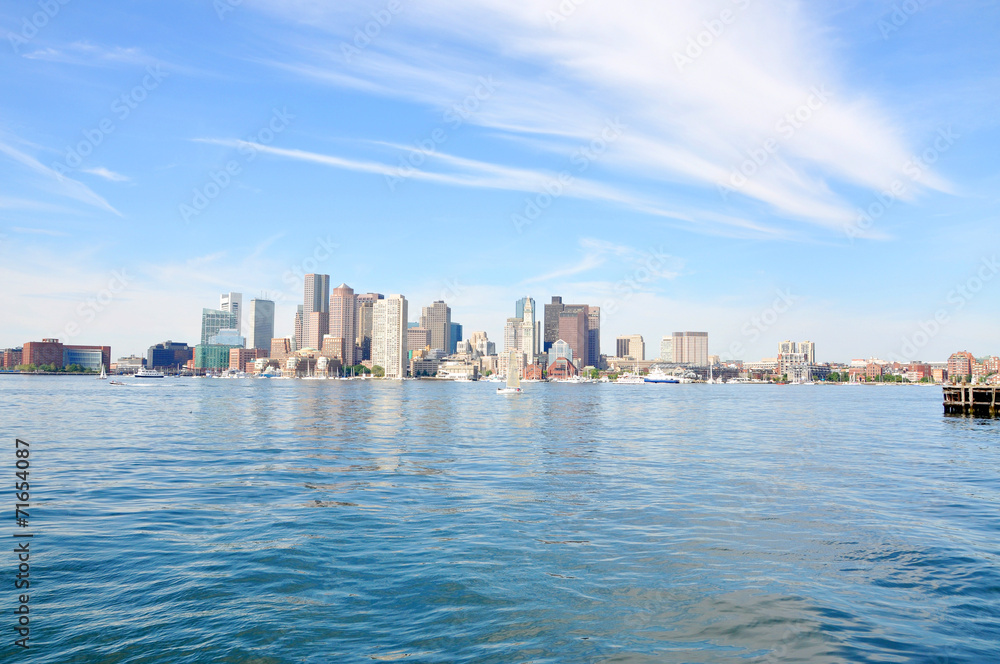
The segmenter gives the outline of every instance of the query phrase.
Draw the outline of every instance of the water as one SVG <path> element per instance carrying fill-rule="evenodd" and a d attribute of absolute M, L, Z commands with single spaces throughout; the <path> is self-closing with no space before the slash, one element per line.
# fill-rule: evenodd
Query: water
<path fill-rule="evenodd" d="M 1000 659 L 1000 434 L 997 421 L 943 417 L 940 389 L 919 387 L 528 385 L 521 396 L 498 396 L 492 384 L 274 381 L 168 379 L 143 387 L 116 387 L 88 378 L 1 377 L 0 387 L 0 467 L 13 474 L 13 437 L 31 441 L 32 532 L 31 662 L 615 662 L 994 662 Z M 0 615 L 0 630 L 12 641 L 13 621 L 8 607 Z M 1 580 L 3 605 L 11 608 L 15 592 Z M 2 555 L 3 575 L 13 575 L 10 553 Z"/>

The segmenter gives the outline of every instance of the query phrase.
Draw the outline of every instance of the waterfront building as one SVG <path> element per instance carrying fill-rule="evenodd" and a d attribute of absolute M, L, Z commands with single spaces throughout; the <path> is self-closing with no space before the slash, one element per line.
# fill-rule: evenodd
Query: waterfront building
<path fill-rule="evenodd" d="M 976 362 L 975 357 L 967 351 L 953 353 L 948 359 L 947 372 L 950 380 L 957 383 L 967 380 L 973 375 L 973 368 Z"/>
<path fill-rule="evenodd" d="M 189 346 L 185 343 L 177 343 L 167 340 L 166 342 L 150 346 L 147 351 L 146 362 L 146 367 L 157 370 L 181 367 L 193 358 L 194 348 Z"/>
<path fill-rule="evenodd" d="M 397 379 L 405 378 L 407 369 L 407 331 L 408 308 L 406 299 L 401 295 L 390 295 L 384 299 L 376 301 L 373 308 L 373 363 L 384 368 L 386 378 Z"/>
<path fill-rule="evenodd" d="M 229 369 L 243 372 L 247 372 L 247 365 L 253 363 L 258 359 L 266 357 L 266 352 L 260 349 L 254 348 L 231 348 L 229 352 Z"/>
<path fill-rule="evenodd" d="M 201 337 L 200 341 L 202 346 L 210 343 L 210 338 L 218 334 L 221 329 L 237 329 L 238 321 L 236 314 L 227 311 L 204 308 L 202 312 Z"/>
<path fill-rule="evenodd" d="M 285 337 L 281 338 L 274 338 L 271 340 L 269 357 L 273 359 L 282 360 L 286 360 L 294 351 L 294 339 L 290 337 Z"/>
<path fill-rule="evenodd" d="M 616 343 L 616 356 L 620 358 L 630 358 L 637 361 L 645 361 L 645 345 L 642 335 L 617 336 Z"/>
<path fill-rule="evenodd" d="M 674 332 L 672 344 L 673 359 L 675 363 L 696 366 L 708 366 L 708 332 Z"/>
<path fill-rule="evenodd" d="M 385 298 L 381 293 L 364 293 L 356 296 L 357 310 L 356 320 L 357 332 L 356 346 L 358 350 L 360 362 L 372 360 L 372 345 L 373 308 L 375 302 Z"/>
<path fill-rule="evenodd" d="M 271 300 L 255 298 L 250 301 L 247 318 L 248 334 L 248 347 L 264 350 L 269 350 L 271 340 L 274 336 L 275 303 Z"/>
<path fill-rule="evenodd" d="M 661 362 L 666 363 L 674 363 L 673 346 L 673 336 L 663 336 L 660 343 L 660 352 L 659 357 Z"/>
<path fill-rule="evenodd" d="M 804 353 L 798 352 L 788 352 L 779 354 L 778 359 L 778 373 L 786 377 L 790 382 L 803 382 L 811 379 L 810 366 Z"/>
<path fill-rule="evenodd" d="M 588 350 L 587 311 L 578 309 L 572 310 L 567 306 L 559 316 L 559 340 L 563 340 L 572 349 L 573 357 L 577 358 L 577 363 L 581 366 L 587 364 Z"/>
<path fill-rule="evenodd" d="M 814 342 L 808 341 L 803 341 L 798 344 L 798 351 L 806 356 L 806 362 L 811 365 L 816 365 L 816 359 L 815 346 Z"/>
<path fill-rule="evenodd" d="M 563 358 L 573 363 L 574 356 L 572 347 L 565 341 L 561 339 L 557 339 L 552 345 L 548 352 L 548 364 L 550 365 L 558 359 Z"/>
<path fill-rule="evenodd" d="M 431 333 L 429 329 L 418 327 L 407 328 L 407 345 L 408 351 L 412 351 L 430 349 L 431 345 Z"/>
<path fill-rule="evenodd" d="M 329 318 L 329 334 L 335 337 L 343 339 L 343 353 L 341 357 L 345 365 L 352 365 L 356 364 L 355 350 L 357 334 L 356 318 L 357 314 L 357 299 L 353 289 L 343 283 L 334 289 L 330 297 Z"/>
<path fill-rule="evenodd" d="M 348 351 L 348 347 L 353 348 L 353 341 L 342 337 L 337 337 L 331 334 L 326 334 L 323 339 L 321 347 L 319 348 L 321 356 L 330 359 L 337 359 L 342 365 L 346 366 L 349 364 L 345 361 Z"/>
<path fill-rule="evenodd" d="M 47 338 L 39 342 L 27 342 L 22 345 L 22 364 L 38 366 L 47 365 L 53 365 L 57 369 L 73 364 L 78 364 L 87 369 L 99 371 L 102 365 L 106 368 L 110 367 L 111 361 L 111 347 L 105 346 L 63 345 L 58 339 Z"/>
<path fill-rule="evenodd" d="M 778 355 L 791 353 L 795 353 L 799 352 L 798 343 L 788 340 L 779 343 L 778 348 Z"/>
<path fill-rule="evenodd" d="M 450 349 L 451 319 L 451 309 L 442 301 L 435 301 L 431 306 L 422 308 L 422 314 L 420 318 L 420 327 L 431 330 L 431 347 L 441 349 L 446 352 Z"/>
<path fill-rule="evenodd" d="M 229 358 L 230 350 L 242 347 L 222 344 L 198 344 L 194 350 L 194 368 L 197 370 L 203 370 L 228 369 L 229 365 Z"/>
<path fill-rule="evenodd" d="M 243 330 L 243 306 L 242 293 L 229 292 L 231 293 L 225 293 L 220 296 L 220 310 L 233 314 L 236 318 L 235 324 L 231 326 L 241 331 Z"/>
<path fill-rule="evenodd" d="M 303 319 L 303 328 L 302 341 L 304 345 L 298 348 L 308 347 L 320 350 L 324 335 L 329 332 L 329 305 L 330 301 L 329 284 L 329 275 L 319 274 L 307 274 L 304 278 Z"/>
<path fill-rule="evenodd" d="M 548 379 L 564 379 L 573 377 L 579 375 L 580 371 L 569 359 L 560 357 L 549 364 L 547 371 Z"/>
<path fill-rule="evenodd" d="M 600 365 L 600 307 L 588 305 L 572 304 L 564 304 L 561 297 L 553 296 L 552 302 L 544 306 L 544 331 L 542 347 L 542 352 L 547 352 L 555 341 L 561 337 L 572 345 L 580 362 L 586 365 L 596 366 Z M 578 334 L 563 331 L 562 315 L 566 313 L 583 315 L 583 330 Z M 570 335 L 575 339 L 567 339 Z"/>
<path fill-rule="evenodd" d="M 10 349 L 4 349 L 2 357 L 2 368 L 9 370 L 14 370 L 18 366 L 22 364 L 23 352 L 23 346 L 22 348 Z"/>
<path fill-rule="evenodd" d="M 209 345 L 225 345 L 237 347 L 245 347 L 245 338 L 240 335 L 239 330 L 235 329 L 222 329 L 216 334 L 209 338 Z"/>
<path fill-rule="evenodd" d="M 63 365 L 77 365 L 81 366 L 85 369 L 96 371 L 100 371 L 102 366 L 106 368 L 110 367 L 111 361 L 111 350 L 109 346 L 95 346 L 65 345 L 64 350 Z"/>
<path fill-rule="evenodd" d="M 116 373 L 134 374 L 137 371 L 145 366 L 146 359 L 141 356 L 134 356 L 123 357 L 119 358 L 113 366 L 108 368 L 112 370 Z"/>

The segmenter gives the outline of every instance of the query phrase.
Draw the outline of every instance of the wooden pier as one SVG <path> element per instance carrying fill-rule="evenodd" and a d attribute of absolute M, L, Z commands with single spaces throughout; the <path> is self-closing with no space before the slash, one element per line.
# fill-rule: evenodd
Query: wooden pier
<path fill-rule="evenodd" d="M 959 385 L 943 387 L 944 399 L 944 410 L 946 414 L 953 414 L 984 417 L 998 417 L 998 393 L 1000 393 L 1000 386 L 994 385 Z"/>

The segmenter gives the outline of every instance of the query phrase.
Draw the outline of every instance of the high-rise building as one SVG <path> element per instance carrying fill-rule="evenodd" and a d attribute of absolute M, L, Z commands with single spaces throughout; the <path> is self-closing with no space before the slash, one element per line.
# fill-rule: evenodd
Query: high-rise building
<path fill-rule="evenodd" d="M 507 353 L 512 350 L 521 350 L 522 345 L 523 325 L 523 319 L 515 317 L 506 319 L 504 330 L 504 346 L 503 351 Z"/>
<path fill-rule="evenodd" d="M 304 348 L 304 305 L 298 305 L 296 311 L 294 323 L 294 333 L 293 337 L 294 345 L 293 351 Z"/>
<path fill-rule="evenodd" d="M 455 354 L 457 351 L 458 342 L 462 341 L 463 335 L 463 326 L 459 323 L 452 322 L 450 325 L 449 341 L 450 347 L 448 351 L 449 354 Z"/>
<path fill-rule="evenodd" d="M 176 343 L 169 341 L 149 347 L 147 351 L 146 366 L 151 369 L 162 369 L 179 368 L 185 366 L 189 360 L 193 359 L 194 349 L 185 343 Z"/>
<path fill-rule="evenodd" d="M 559 337 L 559 316 L 565 308 L 561 297 L 553 296 L 551 299 L 551 303 L 544 306 L 544 318 L 543 351 L 548 352 L 552 345 Z"/>
<path fill-rule="evenodd" d="M 600 330 L 600 307 L 596 306 L 587 306 L 587 329 L 588 337 L 587 348 L 588 352 L 586 365 L 591 366 L 596 368 L 600 366 L 601 349 Z"/>
<path fill-rule="evenodd" d="M 815 343 L 810 341 L 803 341 L 798 344 L 799 353 L 805 354 L 806 362 L 811 365 L 816 365 Z"/>
<path fill-rule="evenodd" d="M 222 294 L 220 298 L 220 305 L 219 309 L 236 315 L 236 328 L 242 331 L 243 319 L 243 304 L 242 293 L 231 292 Z"/>
<path fill-rule="evenodd" d="M 587 365 L 597 367 L 600 362 L 600 308 L 596 306 L 575 304 L 565 304 L 560 296 L 552 296 L 552 303 L 544 306 L 544 333 L 541 350 L 545 353 L 558 338 L 562 338 L 568 342 L 573 343 L 560 332 L 560 316 L 564 313 L 583 313 L 584 319 L 585 338 L 582 343 L 573 346 L 575 354 L 581 367 Z"/>
<path fill-rule="evenodd" d="M 317 274 L 307 274 L 304 278 L 303 323 L 303 342 L 305 347 L 320 349 L 324 335 L 329 332 L 329 275 Z"/>
<path fill-rule="evenodd" d="M 784 354 L 799 353 L 798 344 L 789 340 L 787 340 L 779 343 L 778 355 Z"/>
<path fill-rule="evenodd" d="M 357 311 L 357 299 L 352 288 L 343 283 L 334 289 L 330 297 L 329 318 L 329 334 L 335 337 L 344 339 L 343 359 L 344 365 L 353 365 L 357 363 L 355 352 L 357 333 L 356 319 Z"/>
<path fill-rule="evenodd" d="M 436 301 L 429 307 L 423 307 L 420 319 L 420 327 L 431 330 L 431 347 L 447 352 L 450 347 L 451 319 L 451 309 L 442 301 Z"/>
<path fill-rule="evenodd" d="M 227 329 L 235 329 L 238 324 L 238 318 L 236 314 L 227 311 L 204 308 L 202 312 L 201 339 L 201 345 L 206 345 L 210 343 L 209 339 L 218 334 L 220 330 Z"/>
<path fill-rule="evenodd" d="M 673 336 L 672 349 L 675 363 L 697 366 L 708 366 L 708 332 L 675 332 Z"/>
<path fill-rule="evenodd" d="M 571 310 L 567 306 L 559 316 L 559 333 L 558 338 L 566 342 L 572 350 L 578 368 L 582 368 L 587 363 L 588 349 L 587 314 L 585 310 Z"/>
<path fill-rule="evenodd" d="M 357 307 L 356 323 L 357 331 L 356 344 L 359 356 L 358 362 L 372 359 L 373 306 L 375 302 L 384 298 L 383 294 L 375 293 L 368 293 L 356 295 Z"/>
<path fill-rule="evenodd" d="M 971 379 L 973 373 L 973 369 L 976 363 L 976 359 L 972 354 L 967 351 L 963 351 L 952 354 L 949 358 L 947 368 L 949 379 L 956 383 Z"/>
<path fill-rule="evenodd" d="M 520 347 L 519 348 L 525 355 L 529 364 L 533 362 L 539 351 L 538 345 L 537 328 L 535 312 L 535 303 L 533 299 L 528 296 L 517 301 L 516 310 L 519 313 L 517 317 L 522 319 Z"/>
<path fill-rule="evenodd" d="M 663 336 L 660 345 L 660 353 L 659 358 L 661 362 L 668 363 L 674 363 L 673 344 L 673 336 Z"/>
<path fill-rule="evenodd" d="M 430 330 L 419 327 L 412 327 L 407 329 L 407 347 L 408 351 L 423 350 L 430 347 L 431 339 Z"/>
<path fill-rule="evenodd" d="M 386 378 L 397 379 L 405 378 L 407 370 L 407 329 L 408 309 L 406 299 L 401 295 L 390 295 L 384 299 L 375 301 L 373 309 L 373 363 L 384 368 Z"/>
<path fill-rule="evenodd" d="M 645 361 L 645 345 L 642 335 L 617 336 L 616 343 L 616 356 L 620 358 L 629 358 L 636 361 Z"/>
<path fill-rule="evenodd" d="M 248 331 L 248 347 L 264 350 L 269 350 L 271 340 L 274 336 L 274 327 L 275 305 L 274 301 L 270 300 L 254 298 L 250 302 L 247 319 Z"/>

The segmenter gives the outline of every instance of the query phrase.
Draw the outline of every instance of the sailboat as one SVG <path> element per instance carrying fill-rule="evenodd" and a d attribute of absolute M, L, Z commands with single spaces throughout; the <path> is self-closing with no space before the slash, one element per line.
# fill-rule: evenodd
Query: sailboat
<path fill-rule="evenodd" d="M 521 393 L 517 356 L 516 351 L 512 350 L 509 355 L 508 361 L 506 387 L 497 388 L 497 394 L 516 394 Z"/>
<path fill-rule="evenodd" d="M 105 367 L 102 362 L 101 367 L 101 371 L 99 376 L 98 377 L 99 380 L 106 380 L 107 378 Z"/>

